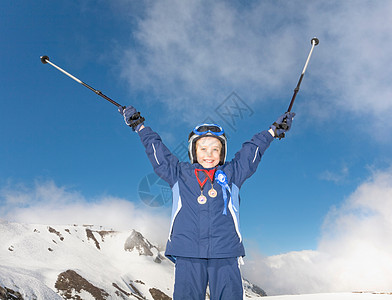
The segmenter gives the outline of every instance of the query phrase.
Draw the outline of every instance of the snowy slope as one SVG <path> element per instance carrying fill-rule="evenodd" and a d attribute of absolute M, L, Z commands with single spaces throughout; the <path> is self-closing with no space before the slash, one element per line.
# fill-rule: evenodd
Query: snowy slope
<path fill-rule="evenodd" d="M 56 283 L 61 286 L 61 279 L 79 281 L 81 285 L 89 285 L 90 290 L 95 290 L 103 296 L 107 293 L 114 299 L 123 299 L 123 295 L 142 294 L 148 299 L 153 299 L 149 290 L 153 288 L 167 295 L 171 295 L 173 282 L 173 267 L 171 262 L 162 258 L 157 248 L 147 243 L 150 252 L 146 256 L 142 247 L 140 251 L 136 245 L 134 249 L 124 250 L 125 241 L 135 232 L 116 232 L 104 230 L 90 226 L 52 226 L 19 224 L 2 222 L 0 226 L 0 286 L 4 286 L 19 292 L 25 297 L 31 297 L 35 294 L 38 299 L 62 299 L 57 293 Z M 81 291 L 84 299 L 94 299 L 89 293 Z M 70 292 L 77 294 L 75 290 Z M 143 240 L 139 241 L 143 245 Z"/>
<path fill-rule="evenodd" d="M 262 297 L 256 299 L 269 300 L 392 300 L 392 294 L 387 294 L 371 292 L 353 293 L 331 293 L 319 294 L 297 295 L 274 296 Z"/>
<path fill-rule="evenodd" d="M 142 234 L 133 230 L 125 232 L 118 232 L 88 225 L 81 226 L 73 225 L 41 225 L 10 223 L 0 220 L 0 299 L 6 292 L 20 294 L 20 299 L 74 299 L 78 296 L 83 299 L 170 299 L 173 291 L 174 273 L 173 264 L 163 256 L 159 249 L 144 238 Z M 258 297 L 251 289 L 258 290 L 250 283 L 246 281 L 248 299 Z"/>

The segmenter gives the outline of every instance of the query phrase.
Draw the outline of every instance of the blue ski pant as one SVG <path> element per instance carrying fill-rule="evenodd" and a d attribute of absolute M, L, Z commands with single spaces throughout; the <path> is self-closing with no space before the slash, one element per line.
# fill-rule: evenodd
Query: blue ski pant
<path fill-rule="evenodd" d="M 211 300 L 243 300 L 243 292 L 242 279 L 237 257 L 231 258 L 209 259 L 177 257 L 175 268 L 175 279 L 173 300 L 205 300 L 207 284 L 209 283 L 210 295 Z"/>

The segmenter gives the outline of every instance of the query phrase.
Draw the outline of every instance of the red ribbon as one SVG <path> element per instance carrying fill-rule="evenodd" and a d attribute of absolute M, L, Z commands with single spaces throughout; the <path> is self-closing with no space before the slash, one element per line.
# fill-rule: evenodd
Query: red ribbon
<path fill-rule="evenodd" d="M 198 182 L 200 186 L 200 189 L 203 190 L 203 188 L 208 179 L 208 177 L 211 181 L 212 184 L 213 180 L 216 169 L 209 170 L 201 169 L 195 169 L 195 174 Z M 198 176 L 199 172 L 204 172 L 207 176 L 202 183 Z"/>

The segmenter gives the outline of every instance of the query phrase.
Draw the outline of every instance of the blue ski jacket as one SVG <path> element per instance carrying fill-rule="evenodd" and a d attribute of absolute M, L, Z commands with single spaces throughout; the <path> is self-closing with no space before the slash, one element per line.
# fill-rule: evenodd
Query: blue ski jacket
<path fill-rule="evenodd" d="M 245 256 L 240 229 L 239 211 L 240 199 L 239 192 L 243 182 L 255 172 L 263 154 L 273 140 L 272 135 L 267 131 L 263 131 L 253 136 L 251 140 L 244 143 L 241 149 L 236 154 L 233 160 L 217 167 L 226 174 L 229 188 L 225 189 L 216 181 L 207 180 L 203 193 L 207 198 L 207 203 L 199 204 L 197 200 L 201 193 L 200 187 L 195 174 L 195 169 L 204 169 L 199 163 L 180 162 L 176 156 L 172 154 L 162 141 L 159 135 L 149 127 L 145 127 L 138 133 L 146 150 L 147 155 L 157 175 L 167 182 L 171 186 L 173 198 L 171 221 L 165 255 L 174 262 L 177 256 L 197 258 L 224 258 Z M 217 192 L 217 196 L 213 199 L 207 194 L 212 185 Z M 223 193 L 226 193 L 227 203 L 227 214 L 222 214 L 225 206 Z"/>

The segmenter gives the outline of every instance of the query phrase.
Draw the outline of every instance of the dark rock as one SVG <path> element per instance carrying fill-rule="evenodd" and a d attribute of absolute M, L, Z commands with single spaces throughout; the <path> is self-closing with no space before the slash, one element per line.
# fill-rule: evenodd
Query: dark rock
<path fill-rule="evenodd" d="M 139 299 L 145 299 L 145 298 L 139 290 L 130 282 L 129 284 L 131 287 L 133 291 L 133 295 Z"/>
<path fill-rule="evenodd" d="M 97 248 L 98 249 L 100 250 L 100 247 L 99 243 L 90 229 L 86 229 L 87 238 L 88 240 L 91 239 L 94 241 Z"/>
<path fill-rule="evenodd" d="M 112 283 L 113 287 L 114 287 L 120 292 L 128 297 L 131 295 L 131 294 L 120 288 L 116 283 Z M 118 295 L 120 294 L 116 292 L 117 296 Z"/>
<path fill-rule="evenodd" d="M 109 235 L 113 235 L 118 232 L 112 230 L 108 231 L 102 230 L 100 231 L 98 231 L 98 233 L 101 237 L 102 241 L 104 241 L 105 236 Z"/>
<path fill-rule="evenodd" d="M 24 300 L 24 299 L 20 293 L 9 288 L 0 286 L 0 299 L 3 300 Z"/>
<path fill-rule="evenodd" d="M 263 297 L 267 296 L 266 292 L 263 289 L 256 285 L 252 283 L 248 280 L 247 279 L 243 279 L 243 285 L 246 290 L 248 290 L 261 297 Z"/>
<path fill-rule="evenodd" d="M 50 233 L 53 233 L 57 235 L 60 239 L 62 242 L 64 239 L 65 238 L 61 235 L 62 234 L 53 228 L 49 226 L 48 229 Z"/>
<path fill-rule="evenodd" d="M 154 300 L 172 300 L 172 298 L 168 296 L 158 289 L 156 288 L 150 288 L 149 291 Z"/>
<path fill-rule="evenodd" d="M 105 300 L 110 296 L 106 291 L 95 286 L 88 281 L 73 270 L 67 270 L 67 271 L 60 273 L 55 284 L 55 288 L 59 291 L 58 292 L 61 296 L 66 299 L 80 299 L 80 297 L 76 295 L 76 296 L 72 295 L 76 292 L 79 293 L 83 290 L 89 293 L 97 300 Z"/>

